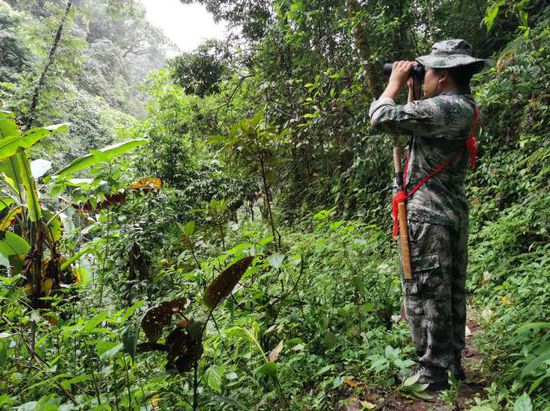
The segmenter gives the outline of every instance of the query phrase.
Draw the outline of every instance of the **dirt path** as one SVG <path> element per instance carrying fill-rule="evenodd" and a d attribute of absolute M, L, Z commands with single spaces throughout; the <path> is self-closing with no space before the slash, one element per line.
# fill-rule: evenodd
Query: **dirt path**
<path fill-rule="evenodd" d="M 440 392 L 430 393 L 433 399 L 427 400 L 405 395 L 396 390 L 390 391 L 374 388 L 367 388 L 359 395 L 351 393 L 347 404 L 341 411 L 381 410 L 386 411 L 460 411 L 467 410 L 475 405 L 474 397 L 484 398 L 486 394 L 484 389 L 487 385 L 486 379 L 479 371 L 480 356 L 473 344 L 473 337 L 479 330 L 479 324 L 472 318 L 467 324 L 467 346 L 463 353 L 463 363 L 466 373 L 466 381 L 461 382 L 457 387 Z M 475 314 L 469 313 L 475 318 Z"/>

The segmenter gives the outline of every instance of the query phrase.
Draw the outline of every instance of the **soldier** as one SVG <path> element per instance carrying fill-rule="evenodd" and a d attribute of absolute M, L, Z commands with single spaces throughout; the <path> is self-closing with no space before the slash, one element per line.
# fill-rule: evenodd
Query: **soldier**
<path fill-rule="evenodd" d="M 448 40 L 433 44 L 431 54 L 417 58 L 416 62 L 401 61 L 394 63 L 387 87 L 379 99 L 372 104 L 369 113 L 373 127 L 386 132 L 411 134 L 405 170 L 405 191 L 398 201 L 407 200 L 407 214 L 412 272 L 412 280 L 403 280 L 406 313 L 418 356 L 418 364 L 415 372 L 419 375 L 419 382 L 429 384 L 429 389 L 436 390 L 448 387 L 447 371 L 451 371 L 458 380 L 466 378 L 461 363 L 461 352 L 465 346 L 465 329 L 466 313 L 465 286 L 467 259 L 468 205 L 464 190 L 464 183 L 468 160 L 475 164 L 475 125 L 478 114 L 469 86 L 472 75 L 481 70 L 485 61 L 471 56 L 471 46 L 465 40 Z M 413 101 L 411 70 L 419 63 L 425 67 L 424 100 Z M 395 99 L 399 91 L 407 82 L 409 87 L 409 102 L 405 105 L 396 105 Z"/>

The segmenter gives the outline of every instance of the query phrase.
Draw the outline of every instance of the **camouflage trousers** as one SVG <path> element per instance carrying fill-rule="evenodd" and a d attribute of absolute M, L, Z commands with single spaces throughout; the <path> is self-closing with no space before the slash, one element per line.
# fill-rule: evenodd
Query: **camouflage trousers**
<path fill-rule="evenodd" d="M 405 297 L 405 309 L 409 325 L 418 356 L 418 363 L 428 369 L 439 370 L 439 375 L 454 365 L 459 365 L 461 352 L 465 345 L 466 300 L 465 287 L 467 260 L 467 248 L 468 226 L 466 221 L 458 231 L 448 226 L 409 220 L 409 236 L 412 272 L 412 280 L 402 280 Z"/>

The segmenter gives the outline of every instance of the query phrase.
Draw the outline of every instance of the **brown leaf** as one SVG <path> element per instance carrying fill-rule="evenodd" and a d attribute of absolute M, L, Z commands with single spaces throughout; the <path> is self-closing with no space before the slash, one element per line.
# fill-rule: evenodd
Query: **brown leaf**
<path fill-rule="evenodd" d="M 141 325 L 145 334 L 150 342 L 155 342 L 161 338 L 164 327 L 170 325 L 173 314 L 184 310 L 188 305 L 188 299 L 184 297 L 170 301 L 164 302 L 159 305 L 148 310 L 144 316 Z"/>
<path fill-rule="evenodd" d="M 366 384 L 360 381 L 356 381 L 351 378 L 346 378 L 344 381 L 344 383 L 352 388 L 360 387 L 364 387 L 365 385 Z"/>
<path fill-rule="evenodd" d="M 176 371 L 180 373 L 184 373 L 191 370 L 196 362 L 200 359 L 203 353 L 202 338 L 202 332 L 204 324 L 202 321 L 190 320 L 184 328 L 177 326 L 166 339 L 166 346 L 168 350 L 166 369 L 169 371 Z"/>
<path fill-rule="evenodd" d="M 227 268 L 210 284 L 206 290 L 204 298 L 204 304 L 212 310 L 224 299 L 227 297 L 239 281 L 250 265 L 255 257 L 253 256 L 249 256 L 240 260 Z"/>

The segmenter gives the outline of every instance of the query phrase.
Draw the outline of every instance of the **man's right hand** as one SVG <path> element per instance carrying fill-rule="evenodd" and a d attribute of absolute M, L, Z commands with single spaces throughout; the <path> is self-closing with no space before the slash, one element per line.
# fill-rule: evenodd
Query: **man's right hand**
<path fill-rule="evenodd" d="M 413 61 L 397 61 L 393 63 L 392 72 L 390 77 L 389 82 L 399 86 L 399 88 L 403 87 L 408 80 L 411 76 L 411 70 L 417 63 Z"/>
<path fill-rule="evenodd" d="M 399 91 L 407 82 L 410 76 L 412 68 L 418 63 L 411 61 L 398 61 L 394 62 L 391 75 L 387 86 L 381 97 L 388 97 L 394 100 L 396 97 Z"/>

